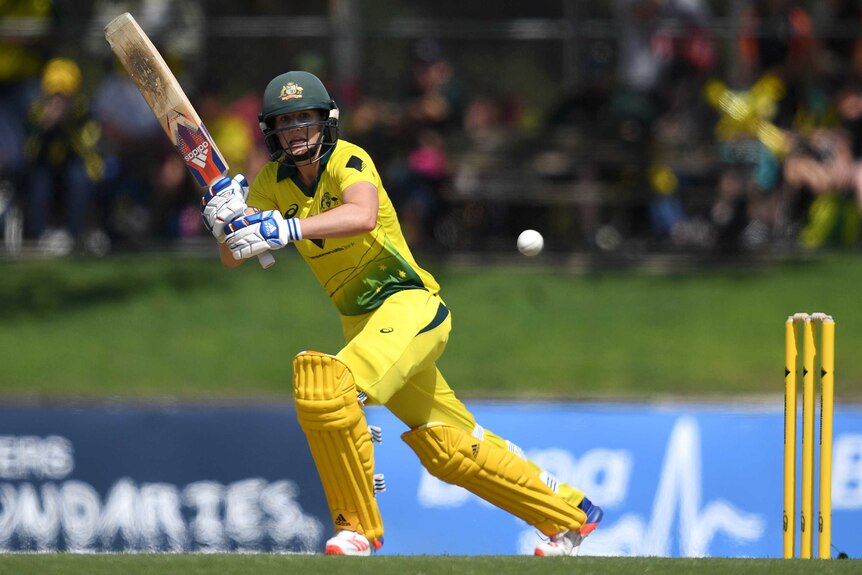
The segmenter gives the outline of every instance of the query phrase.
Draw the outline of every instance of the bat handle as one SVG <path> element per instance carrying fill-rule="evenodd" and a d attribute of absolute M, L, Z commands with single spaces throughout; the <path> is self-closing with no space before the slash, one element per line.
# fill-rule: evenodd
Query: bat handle
<path fill-rule="evenodd" d="M 258 259 L 261 266 L 265 269 L 269 268 L 275 264 L 275 259 L 271 252 L 267 251 L 258 255 Z"/>

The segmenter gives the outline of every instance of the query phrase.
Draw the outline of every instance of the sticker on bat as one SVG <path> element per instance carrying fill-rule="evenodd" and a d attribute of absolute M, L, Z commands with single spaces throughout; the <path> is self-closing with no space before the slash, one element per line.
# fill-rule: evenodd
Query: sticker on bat
<path fill-rule="evenodd" d="M 172 142 L 201 187 L 206 187 L 211 182 L 222 175 L 227 169 L 225 162 L 218 152 L 211 144 L 212 139 L 208 132 L 203 124 L 199 125 L 180 112 L 174 110 L 169 113 L 166 120 L 171 136 Z"/>

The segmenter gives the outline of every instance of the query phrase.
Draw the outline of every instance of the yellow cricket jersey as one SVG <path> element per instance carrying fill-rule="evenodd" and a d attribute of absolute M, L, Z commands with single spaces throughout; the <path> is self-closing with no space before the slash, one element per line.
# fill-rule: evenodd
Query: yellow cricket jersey
<path fill-rule="evenodd" d="M 342 204 L 342 191 L 355 182 L 365 181 L 374 185 L 378 191 L 379 205 L 377 224 L 373 231 L 352 237 L 302 240 L 294 244 L 342 315 L 360 315 L 376 309 L 392 293 L 407 289 L 425 289 L 436 295 L 440 287 L 431 274 L 417 265 L 405 241 L 394 209 L 372 160 L 364 149 L 343 140 L 338 140 L 337 144 L 320 162 L 320 171 L 316 182 L 308 189 L 296 176 L 294 167 L 274 162 L 267 163 L 251 185 L 247 201 L 248 205 L 263 210 L 278 210 L 286 217 L 306 218 L 332 209 Z"/>

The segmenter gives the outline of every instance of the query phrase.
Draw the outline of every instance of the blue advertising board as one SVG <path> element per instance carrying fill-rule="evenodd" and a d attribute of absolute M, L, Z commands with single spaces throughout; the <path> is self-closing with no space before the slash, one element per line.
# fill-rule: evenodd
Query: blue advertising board
<path fill-rule="evenodd" d="M 606 512 L 601 526 L 582 544 L 582 555 L 782 557 L 783 453 L 783 406 L 673 405 L 479 403 L 469 405 L 478 423 L 520 446 L 529 458 L 561 480 L 582 490 Z M 386 436 L 387 430 L 404 427 L 383 409 L 370 411 L 369 419 L 384 429 L 384 441 L 377 451 L 377 470 L 386 474 L 387 492 L 378 497 L 386 526 L 385 551 L 395 554 L 530 554 L 541 539 L 537 531 L 459 488 L 440 483 L 421 468 L 411 450 L 401 441 Z M 837 407 L 835 418 L 833 481 L 833 545 L 853 557 L 862 557 L 862 542 L 854 529 L 862 520 L 862 408 Z"/>
<path fill-rule="evenodd" d="M 320 552 L 332 528 L 319 480 L 291 404 L 261 407 L 115 406 L 61 407 L 0 407 L 0 551 L 231 551 Z M 781 557 L 783 412 L 781 405 L 633 405 L 610 403 L 470 403 L 479 424 L 518 444 L 530 458 L 559 479 L 583 490 L 606 511 L 604 522 L 582 546 L 584 555 L 722 556 Z M 367 409 L 369 423 L 383 427 L 384 442 L 376 447 L 376 471 L 386 475 L 387 491 L 378 495 L 386 530 L 383 554 L 529 554 L 540 539 L 536 530 L 458 487 L 443 484 L 423 470 L 412 451 L 398 437 L 406 428 L 382 407 Z M 838 405 L 835 418 L 833 481 L 833 546 L 853 557 L 862 557 L 862 543 L 853 529 L 862 517 L 862 407 Z"/>
<path fill-rule="evenodd" d="M 283 406 L 247 408 L 141 407 L 116 406 L 76 408 L 0 408 L 0 550 L 143 551 L 318 551 L 330 532 L 325 500 L 305 439 L 292 410 Z"/>

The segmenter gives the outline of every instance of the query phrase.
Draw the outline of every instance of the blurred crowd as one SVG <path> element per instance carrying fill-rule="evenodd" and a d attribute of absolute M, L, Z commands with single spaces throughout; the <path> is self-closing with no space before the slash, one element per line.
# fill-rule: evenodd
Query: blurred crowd
<path fill-rule="evenodd" d="M 740 13 L 719 21 L 711 15 L 707 3 L 696 0 L 615 0 L 618 28 L 614 77 L 596 74 L 553 113 L 541 136 L 546 148 L 536 159 L 535 170 L 546 181 L 578 181 L 582 198 L 575 203 L 575 215 L 562 223 L 564 231 L 577 230 L 576 240 L 604 251 L 624 248 L 705 250 L 726 253 L 794 247 L 858 246 L 860 210 L 862 206 L 862 99 L 862 9 L 856 0 L 830 0 L 806 3 L 787 0 L 754 0 L 742 3 Z M 603 41 L 595 41 L 589 48 L 591 59 L 600 61 L 608 51 Z M 723 25 L 735 33 L 718 37 Z"/>
<path fill-rule="evenodd" d="M 614 29 L 607 37 L 586 34 L 578 45 L 578 77 L 561 88 L 553 106 L 537 111 L 513 94 L 474 89 L 443 41 L 420 40 L 413 43 L 403 91 L 385 98 L 364 94 L 360 86 L 339 86 L 334 90 L 342 110 L 342 137 L 365 147 L 375 160 L 415 250 L 492 249 L 509 244 L 521 228 L 542 229 L 552 250 L 676 249 L 733 252 L 798 247 L 858 246 L 862 203 L 862 9 L 858 0 L 749 0 L 737 14 L 717 19 L 705 0 L 612 0 L 607 3 Z M 58 255 L 75 252 L 103 255 L 111 250 L 155 247 L 205 237 L 198 213 L 199 192 L 131 81 L 112 59 L 85 79 L 83 64 L 37 35 L 21 37 L 4 26 L 0 39 L 0 231 L 7 251 L 30 245 Z M 261 85 L 229 97 L 216 87 L 199 86 L 194 103 L 233 171 L 253 176 L 268 158 L 257 123 Z M 49 1 L 0 2 L 0 14 L 56 24 Z M 199 28 L 177 52 L 197 55 Z M 324 67 L 307 66 L 328 81 Z M 155 29 L 161 16 L 156 10 L 149 16 Z"/>

